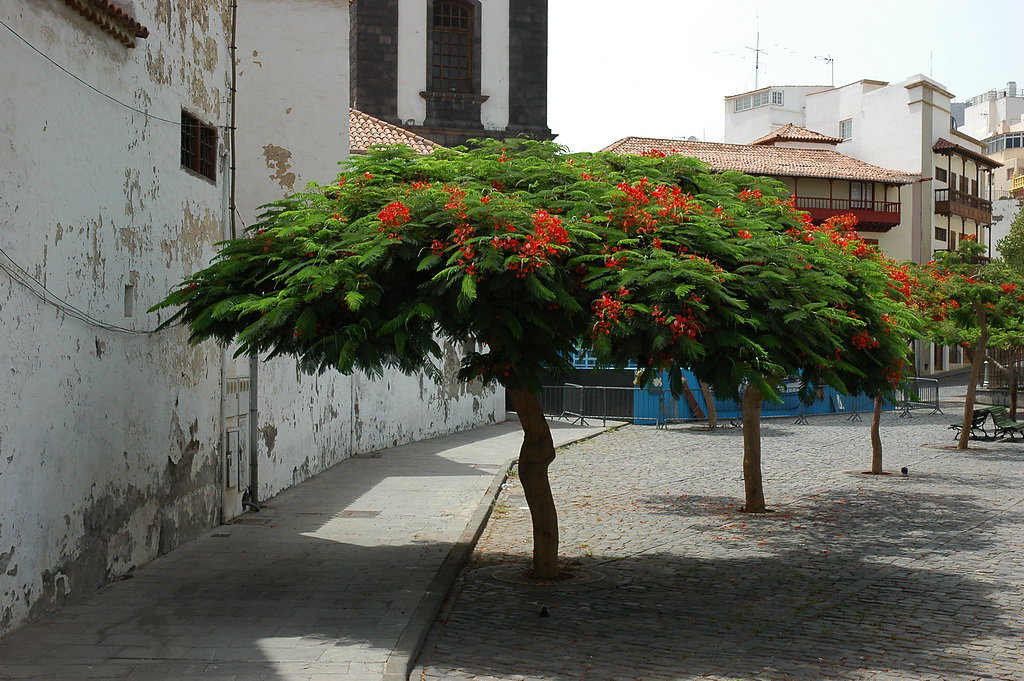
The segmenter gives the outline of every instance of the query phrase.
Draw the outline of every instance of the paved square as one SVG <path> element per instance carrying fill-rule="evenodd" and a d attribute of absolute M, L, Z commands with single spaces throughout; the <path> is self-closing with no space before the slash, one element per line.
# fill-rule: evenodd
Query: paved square
<path fill-rule="evenodd" d="M 512 480 L 429 640 L 412 679 L 700 680 L 1024 680 L 1024 443 L 974 441 L 968 453 L 951 450 L 952 407 L 945 415 L 883 416 L 886 477 L 868 476 L 870 448 L 867 420 L 853 423 L 844 416 L 815 417 L 805 426 L 788 419 L 765 421 L 763 446 L 765 495 L 774 514 L 742 514 L 741 429 L 728 427 L 712 433 L 683 425 L 664 430 L 632 425 L 562 450 L 552 467 L 552 483 L 561 518 L 561 548 L 567 562 L 603 573 L 603 581 L 555 587 L 522 586 L 497 580 L 490 574 L 505 564 L 525 564 L 530 553 L 529 516 L 518 480 Z M 543 605 L 551 616 L 538 616 Z"/>

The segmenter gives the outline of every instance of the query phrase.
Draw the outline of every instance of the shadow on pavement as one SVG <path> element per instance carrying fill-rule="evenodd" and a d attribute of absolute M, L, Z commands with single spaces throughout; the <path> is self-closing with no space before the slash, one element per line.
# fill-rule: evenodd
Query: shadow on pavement
<path fill-rule="evenodd" d="M 429 651 L 420 660 L 429 674 L 457 670 L 456 677 L 579 679 L 754 679 L 859 680 L 875 673 L 946 679 L 1015 678 L 1024 659 L 1021 652 L 1004 651 L 1001 661 L 986 652 L 994 642 L 1006 647 L 1024 633 L 999 603 L 1000 594 L 1020 588 L 992 569 L 1000 556 L 992 535 L 1000 526 L 1022 522 L 1020 510 L 994 515 L 967 496 L 937 497 L 902 489 L 856 489 L 821 495 L 761 517 L 739 513 L 737 499 L 712 496 L 652 496 L 641 502 L 665 524 L 687 526 L 673 543 L 663 542 L 631 555 L 583 555 L 568 558 L 572 564 L 607 574 L 602 582 L 580 586 L 526 587 L 498 582 L 484 569 L 469 569 Z M 473 568 L 525 562 L 525 553 L 478 553 Z M 973 531 L 981 516 L 990 520 L 983 531 Z M 538 617 L 541 605 L 549 608 L 549 618 Z"/>

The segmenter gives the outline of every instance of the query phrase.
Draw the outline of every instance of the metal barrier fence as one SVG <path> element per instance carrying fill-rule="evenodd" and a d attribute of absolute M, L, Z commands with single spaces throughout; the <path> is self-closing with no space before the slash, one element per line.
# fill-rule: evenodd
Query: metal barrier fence
<path fill-rule="evenodd" d="M 577 422 L 586 423 L 586 419 L 601 419 L 604 426 L 608 420 L 632 421 L 634 417 L 635 387 L 586 386 L 575 384 L 565 384 L 561 386 L 543 386 L 541 396 L 541 405 L 545 415 L 568 419 Z"/>
<path fill-rule="evenodd" d="M 939 383 L 937 379 L 925 378 L 913 378 L 909 389 L 903 389 L 901 393 L 900 410 L 900 417 L 909 417 L 913 409 L 930 409 L 930 414 L 942 413 L 939 398 Z"/>
<path fill-rule="evenodd" d="M 545 415 L 585 424 L 590 420 L 601 420 L 604 426 L 608 420 L 629 421 L 639 424 L 652 424 L 662 427 L 670 423 L 706 421 L 707 406 L 700 392 L 692 390 L 686 395 L 675 398 L 667 388 L 650 388 L 594 386 L 567 383 L 559 386 L 544 386 L 539 398 Z M 851 421 L 863 420 L 862 414 L 873 410 L 873 398 L 863 395 L 842 395 L 830 389 L 819 389 L 817 398 L 809 404 L 802 402 L 795 387 L 789 387 L 781 392 L 782 402 L 765 401 L 762 405 L 762 418 L 797 417 L 796 424 L 807 423 L 807 416 L 821 414 L 846 414 Z M 883 409 L 900 411 L 900 417 L 909 417 L 914 409 L 931 409 L 930 413 L 941 413 L 938 391 L 938 381 L 934 379 L 915 378 L 910 390 L 903 390 L 897 402 L 886 402 Z M 715 400 L 717 416 L 722 421 L 738 421 L 742 419 L 741 407 L 735 400 Z"/>

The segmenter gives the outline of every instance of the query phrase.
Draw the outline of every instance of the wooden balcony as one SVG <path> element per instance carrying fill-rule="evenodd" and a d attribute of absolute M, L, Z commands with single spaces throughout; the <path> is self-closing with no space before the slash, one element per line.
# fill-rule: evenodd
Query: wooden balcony
<path fill-rule="evenodd" d="M 1019 201 L 1024 201 L 1024 174 L 1016 175 L 1012 178 L 1010 190 L 1011 192 L 1011 196 Z"/>
<path fill-rule="evenodd" d="M 836 215 L 853 214 L 858 218 L 857 231 L 886 232 L 900 223 L 901 211 L 900 202 L 853 199 L 802 197 L 797 196 L 796 201 L 796 208 L 808 212 L 816 224 Z"/>
<path fill-rule="evenodd" d="M 935 189 L 935 213 L 941 215 L 953 215 L 969 219 L 982 224 L 992 224 L 992 207 L 991 202 L 985 199 L 950 188 Z"/>

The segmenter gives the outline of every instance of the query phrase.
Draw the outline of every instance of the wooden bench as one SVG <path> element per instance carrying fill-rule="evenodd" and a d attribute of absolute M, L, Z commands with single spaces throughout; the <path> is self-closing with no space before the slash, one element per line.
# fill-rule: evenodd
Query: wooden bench
<path fill-rule="evenodd" d="M 1012 441 L 1017 433 L 1024 436 L 1024 422 L 1020 422 L 1013 420 L 1006 408 L 1002 406 L 994 406 L 988 410 L 992 417 L 995 429 L 994 437 L 1005 435 L 1009 435 Z"/>
<path fill-rule="evenodd" d="M 985 425 L 990 413 L 990 408 L 973 409 L 970 431 L 970 438 L 978 438 L 978 431 L 983 439 L 987 439 L 990 437 L 986 430 Z M 962 422 L 950 424 L 949 428 L 955 431 L 954 437 L 958 438 L 962 428 Z"/>

